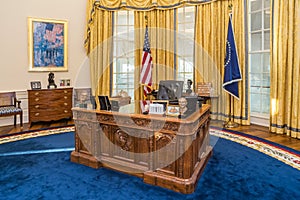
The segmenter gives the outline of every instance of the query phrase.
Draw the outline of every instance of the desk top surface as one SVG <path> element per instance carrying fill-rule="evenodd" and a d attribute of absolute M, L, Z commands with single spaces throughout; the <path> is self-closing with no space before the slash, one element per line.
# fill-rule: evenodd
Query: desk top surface
<path fill-rule="evenodd" d="M 198 109 L 199 108 L 196 109 L 194 113 L 190 114 L 188 117 L 184 118 L 181 119 L 175 116 L 171 116 L 159 114 L 142 114 L 141 107 L 139 103 L 133 103 L 123 106 L 121 106 L 118 112 L 116 111 L 110 111 L 94 109 L 79 108 L 77 107 L 72 108 L 73 111 L 85 112 L 99 114 L 104 114 L 122 116 L 128 116 L 132 118 L 138 118 L 149 119 L 154 120 L 152 119 L 159 120 L 176 122 L 185 123 L 190 123 L 195 121 L 196 120 L 210 109 L 212 107 L 208 104 L 202 104 L 202 107 Z"/>

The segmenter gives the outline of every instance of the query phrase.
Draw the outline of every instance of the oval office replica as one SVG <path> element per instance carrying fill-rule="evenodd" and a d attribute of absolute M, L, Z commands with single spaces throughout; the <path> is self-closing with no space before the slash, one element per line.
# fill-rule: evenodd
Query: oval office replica
<path fill-rule="evenodd" d="M 1 42 L 0 118 L 0 199 L 85 199 L 180 200 L 184 199 L 197 200 L 268 199 L 295 200 L 300 198 L 300 83 L 300 20 L 300 0 L 197 0 L 193 1 L 179 0 L 142 1 L 138 0 L 89 0 L 13 1 L 3 0 L 0 8 Z"/>

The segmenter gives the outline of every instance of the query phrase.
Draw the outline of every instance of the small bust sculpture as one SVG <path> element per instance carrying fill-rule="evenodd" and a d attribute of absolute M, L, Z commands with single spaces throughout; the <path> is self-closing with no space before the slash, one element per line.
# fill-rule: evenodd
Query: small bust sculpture
<path fill-rule="evenodd" d="M 187 85 L 188 89 L 186 91 L 187 94 L 191 94 L 192 92 L 191 86 L 193 82 L 191 81 L 193 80 L 188 79 L 187 81 Z"/>
<path fill-rule="evenodd" d="M 55 84 L 54 77 L 54 73 L 50 72 L 48 76 L 49 76 L 48 79 L 48 83 L 49 83 L 47 87 L 48 89 L 53 88 L 57 88 L 57 85 Z"/>
<path fill-rule="evenodd" d="M 187 111 L 187 102 L 186 98 L 182 97 L 178 99 L 179 108 L 179 112 L 181 116 L 182 115 Z"/>

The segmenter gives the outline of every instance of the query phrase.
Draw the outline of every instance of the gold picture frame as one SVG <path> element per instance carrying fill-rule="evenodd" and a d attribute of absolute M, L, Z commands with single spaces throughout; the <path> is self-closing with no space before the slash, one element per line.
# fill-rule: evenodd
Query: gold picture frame
<path fill-rule="evenodd" d="M 68 21 L 64 20 L 44 19 L 38 18 L 28 17 L 28 44 L 29 66 L 29 71 L 37 72 L 44 71 L 49 71 L 53 72 L 58 71 L 68 71 L 68 48 Z"/>
<path fill-rule="evenodd" d="M 180 115 L 179 106 L 177 105 L 168 105 L 167 110 L 167 111 L 166 115 L 171 116 L 179 116 Z"/>

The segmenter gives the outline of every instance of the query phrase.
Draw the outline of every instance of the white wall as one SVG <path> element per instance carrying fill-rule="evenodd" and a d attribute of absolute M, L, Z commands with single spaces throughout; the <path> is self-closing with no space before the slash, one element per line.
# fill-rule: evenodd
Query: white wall
<path fill-rule="evenodd" d="M 37 80 L 42 82 L 42 88 L 46 88 L 48 83 L 48 72 L 29 72 L 28 49 L 28 29 L 27 18 L 30 17 L 64 20 L 68 21 L 68 72 L 54 72 L 56 85 L 59 85 L 60 78 L 71 79 L 71 86 L 80 87 L 85 87 L 89 86 L 89 74 L 88 63 L 83 45 L 84 41 L 86 6 L 86 1 L 82 0 L 29 0 L 19 1 L 8 1 L 2 2 L 0 9 L 0 25 L 1 29 L 0 36 L 0 67 L 1 71 L 0 86 L 0 92 L 5 91 L 16 91 L 18 96 L 22 99 L 22 108 L 24 108 L 24 121 L 27 122 L 27 89 L 30 89 L 30 82 Z M 0 118 L 0 126 L 13 123 L 12 118 Z"/>

